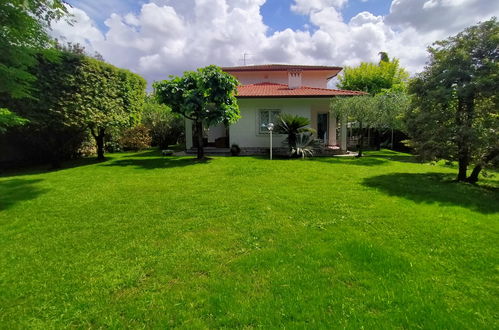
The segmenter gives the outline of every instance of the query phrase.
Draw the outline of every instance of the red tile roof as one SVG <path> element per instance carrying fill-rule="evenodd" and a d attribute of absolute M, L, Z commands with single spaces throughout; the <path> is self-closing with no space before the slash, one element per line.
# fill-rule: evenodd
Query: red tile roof
<path fill-rule="evenodd" d="M 366 95 L 366 93 L 357 91 L 342 90 L 318 88 L 304 86 L 294 89 L 289 89 L 288 85 L 272 83 L 257 83 L 259 84 L 242 85 L 238 86 L 238 98 L 247 98 L 292 97 L 300 98 L 301 97 L 322 97 L 345 96 L 351 96 Z"/>
<path fill-rule="evenodd" d="M 224 71 L 229 73 L 234 72 L 246 72 L 269 71 L 288 71 L 292 70 L 311 71 L 322 71 L 329 72 L 329 77 L 326 79 L 330 79 L 336 76 L 343 68 L 336 66 L 330 66 L 308 65 L 299 65 L 277 64 L 266 64 L 264 65 L 252 65 L 246 66 L 224 67 L 220 68 Z"/>
<path fill-rule="evenodd" d="M 343 69 L 342 67 L 332 66 L 327 66 L 305 65 L 298 65 L 276 64 L 266 64 L 264 65 L 252 65 L 246 66 L 224 67 L 220 68 L 224 71 L 229 72 L 254 71 L 276 71 L 299 70 L 310 70 L 317 71 L 323 70 L 327 71 L 334 70 L 334 71 Z"/>

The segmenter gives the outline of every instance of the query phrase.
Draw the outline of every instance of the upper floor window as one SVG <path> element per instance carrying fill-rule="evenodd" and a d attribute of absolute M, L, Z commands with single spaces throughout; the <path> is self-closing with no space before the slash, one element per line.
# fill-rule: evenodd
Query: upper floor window
<path fill-rule="evenodd" d="M 261 109 L 259 113 L 259 133 L 268 133 L 267 124 L 272 123 L 276 124 L 276 122 L 277 118 L 281 111 L 277 109 Z"/>

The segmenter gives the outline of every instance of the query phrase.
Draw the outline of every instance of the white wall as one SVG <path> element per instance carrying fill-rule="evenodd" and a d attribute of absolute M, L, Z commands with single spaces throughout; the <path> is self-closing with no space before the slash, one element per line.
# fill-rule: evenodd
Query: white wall
<path fill-rule="evenodd" d="M 283 98 L 271 98 L 265 99 L 239 99 L 238 101 L 241 114 L 241 119 L 236 123 L 230 126 L 229 130 L 230 144 L 237 144 L 241 147 L 269 147 L 269 135 L 264 133 L 259 133 L 259 109 L 278 109 L 282 112 L 305 117 L 310 119 L 311 111 L 311 99 Z M 277 147 L 282 145 L 282 141 L 285 139 L 286 135 L 273 134 L 273 144 Z"/>
<path fill-rule="evenodd" d="M 230 74 L 234 75 L 242 85 L 254 84 L 268 82 L 266 83 L 288 84 L 288 75 L 287 71 L 269 71 L 265 72 L 261 71 L 259 72 L 234 72 Z"/>
<path fill-rule="evenodd" d="M 311 127 L 317 130 L 317 113 L 328 113 L 330 98 L 261 98 L 259 99 L 249 98 L 238 99 L 241 116 L 240 120 L 229 127 L 229 135 L 230 145 L 237 144 L 241 147 L 269 147 L 269 135 L 264 133 L 259 133 L 259 109 L 277 109 L 284 113 L 288 113 L 308 118 L 311 120 Z M 186 120 L 186 149 L 192 148 L 192 124 L 190 120 Z M 273 134 L 273 146 L 280 147 L 286 135 Z"/>
<path fill-rule="evenodd" d="M 267 82 L 270 83 L 275 83 L 288 85 L 289 81 L 287 71 L 263 71 L 259 72 L 234 72 L 230 74 L 234 75 L 242 85 L 254 84 Z M 311 71 L 305 70 L 301 72 L 301 85 L 304 86 L 319 88 L 327 88 L 327 83 L 328 73 L 321 71 Z"/>

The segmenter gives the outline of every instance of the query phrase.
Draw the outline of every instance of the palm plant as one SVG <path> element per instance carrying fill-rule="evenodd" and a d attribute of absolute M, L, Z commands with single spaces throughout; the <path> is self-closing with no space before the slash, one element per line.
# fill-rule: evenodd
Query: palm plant
<path fill-rule="evenodd" d="M 274 129 L 276 133 L 288 135 L 287 140 L 289 145 L 295 145 L 297 136 L 299 133 L 303 133 L 308 132 L 313 133 L 316 131 L 311 128 L 306 126 L 310 125 L 310 120 L 305 117 L 283 113 L 278 116 L 276 120 L 275 128 Z"/>
<path fill-rule="evenodd" d="M 311 133 L 299 133 L 296 137 L 296 142 L 294 146 L 290 146 L 290 150 L 292 156 L 304 158 L 308 156 L 313 156 L 315 149 L 319 147 L 320 144 L 318 140 L 314 138 Z"/>
<path fill-rule="evenodd" d="M 280 134 L 287 134 L 287 138 L 284 142 L 289 148 L 291 155 L 298 156 L 302 156 L 302 153 L 297 153 L 298 148 L 298 139 L 300 139 L 300 146 L 305 146 L 302 144 L 306 141 L 311 140 L 309 144 L 313 142 L 312 133 L 315 133 L 315 130 L 307 126 L 310 124 L 310 120 L 307 118 L 295 115 L 287 114 L 282 114 L 277 118 L 274 130 Z"/>

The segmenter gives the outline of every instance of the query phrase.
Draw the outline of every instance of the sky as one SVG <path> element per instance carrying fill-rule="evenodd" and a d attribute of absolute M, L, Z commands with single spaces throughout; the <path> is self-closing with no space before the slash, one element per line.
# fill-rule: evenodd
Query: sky
<path fill-rule="evenodd" d="M 73 16 L 73 23 L 62 20 L 54 24 L 51 34 L 62 42 L 81 43 L 89 53 L 98 52 L 111 64 L 128 69 L 145 77 L 149 83 L 211 64 L 222 66 L 243 65 L 246 58 L 246 65 L 275 63 L 311 65 L 356 66 L 362 61 L 373 62 L 379 61 L 379 52 L 383 51 L 400 60 L 401 65 L 412 74 L 422 71 L 428 58 L 426 48 L 435 41 L 445 39 L 472 25 L 499 15 L 499 1 L 491 0 L 234 0 L 66 0 L 70 5 L 69 11 Z"/>

